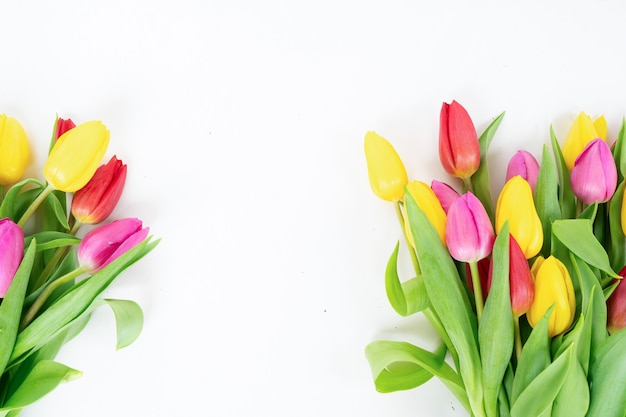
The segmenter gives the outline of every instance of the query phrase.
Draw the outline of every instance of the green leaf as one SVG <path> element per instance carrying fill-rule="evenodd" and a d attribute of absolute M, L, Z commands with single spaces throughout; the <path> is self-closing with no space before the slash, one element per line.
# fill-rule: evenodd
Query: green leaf
<path fill-rule="evenodd" d="M 550 132 L 552 148 L 555 158 L 559 175 L 560 193 L 559 199 L 561 210 L 561 217 L 566 219 L 575 218 L 576 208 L 576 199 L 571 187 L 570 174 L 568 169 L 565 163 L 561 148 L 555 135 L 552 126 L 550 126 Z"/>
<path fill-rule="evenodd" d="M 65 200 L 67 194 L 61 191 L 55 190 L 47 196 L 43 205 L 44 214 L 45 226 L 45 230 L 69 230 L 68 217 L 65 204 L 60 201 L 60 199 Z"/>
<path fill-rule="evenodd" d="M 54 248 L 79 244 L 81 239 L 73 235 L 67 233 L 55 231 L 42 231 L 26 237 L 25 240 L 25 244 L 29 244 L 32 239 L 36 239 L 37 243 L 37 252 Z"/>
<path fill-rule="evenodd" d="M 7 192 L 0 206 L 0 218 L 7 217 L 16 222 L 18 221 L 22 213 L 18 206 L 22 206 L 24 204 L 18 204 L 18 198 L 23 187 L 29 184 L 35 184 L 39 188 L 43 189 L 44 187 L 43 183 L 33 178 L 29 178 L 14 184 Z"/>
<path fill-rule="evenodd" d="M 479 169 L 472 175 L 471 180 L 473 191 L 476 196 L 483 204 L 492 222 L 494 218 L 494 210 L 490 184 L 487 155 L 490 144 L 504 116 L 505 112 L 503 112 L 493 120 L 481 135 L 479 138 L 480 151 L 481 157 Z"/>
<path fill-rule="evenodd" d="M 376 388 L 380 392 L 384 393 L 414 388 L 428 381 L 433 375 L 437 376 L 468 410 L 469 404 L 461 378 L 445 361 L 445 346 L 434 353 L 425 350 L 406 342 L 382 341 L 371 342 L 365 349 L 365 353 L 370 365 Z"/>
<path fill-rule="evenodd" d="M 616 165 L 618 172 L 618 180 L 621 182 L 624 178 L 624 174 L 626 174 L 626 148 L 623 144 L 626 139 L 626 119 L 623 118 L 613 151 L 613 155 Z"/>
<path fill-rule="evenodd" d="M 21 385 L 7 400 L 0 411 L 4 411 L 22 408 L 37 401 L 54 389 L 59 383 L 69 381 L 81 376 L 81 372 L 54 361 L 47 360 L 38 361 Z"/>
<path fill-rule="evenodd" d="M 577 218 L 580 219 L 585 219 L 589 220 L 593 223 L 596 218 L 596 217 L 598 210 L 598 204 L 599 203 L 595 202 L 594 203 L 587 206 L 580 214 Z"/>
<path fill-rule="evenodd" d="M 11 284 L 8 289 L 4 299 L 0 305 L 0 370 L 3 372 L 10 358 L 16 339 L 22 312 L 22 308 L 35 253 L 35 247 L 36 243 L 32 242 L 28 247 L 20 265 Z"/>
<path fill-rule="evenodd" d="M 625 249 L 626 243 L 626 239 L 622 230 L 621 217 L 622 204 L 626 182 L 622 181 L 617 188 L 616 191 L 611 199 L 608 203 L 609 209 L 609 245 L 608 252 L 612 268 L 617 271 L 620 271 L 623 266 L 626 265 L 626 254 Z"/>
<path fill-rule="evenodd" d="M 498 396 L 502 387 L 502 381 L 513 352 L 514 336 L 513 316 L 511 306 L 509 283 L 509 227 L 507 222 L 500 230 L 493 247 L 493 261 L 492 284 L 486 302 L 483 314 L 480 321 L 478 334 L 482 364 L 485 410 L 487 416 L 498 416 Z"/>
<path fill-rule="evenodd" d="M 571 344 L 563 354 L 558 357 L 529 384 L 521 393 L 511 408 L 511 417 L 520 417 L 539 416 L 551 410 L 554 401 L 565 381 L 572 360 L 575 360 Z"/>
<path fill-rule="evenodd" d="M 551 417 L 584 417 L 588 409 L 590 401 L 589 384 L 587 380 L 586 374 L 581 365 L 574 357 L 569 360 L 569 368 L 563 384 L 556 397 L 552 408 Z M 571 343 L 572 349 L 575 349 L 575 345 Z"/>
<path fill-rule="evenodd" d="M 553 221 L 561 218 L 561 209 L 559 205 L 558 186 L 558 178 L 555 164 L 549 152 L 547 145 L 544 144 L 541 162 L 534 193 L 534 199 L 537 212 L 542 224 L 544 240 L 541 252 L 545 258 L 549 255 L 551 244 L 551 226 Z"/>
<path fill-rule="evenodd" d="M 421 274 L 401 284 L 398 276 L 397 267 L 397 261 L 399 246 L 398 242 L 388 262 L 385 274 L 385 283 L 386 293 L 389 301 L 394 310 L 401 316 L 407 316 L 423 310 L 430 305 L 424 281 Z"/>
<path fill-rule="evenodd" d="M 623 389 L 626 385 L 626 350 L 626 328 L 606 338 L 605 342 L 598 351 L 596 356 L 592 361 L 590 369 L 591 402 L 587 415 L 590 417 L 623 417 L 626 409 L 626 390 Z"/>
<path fill-rule="evenodd" d="M 406 193 L 405 198 L 410 228 L 414 238 L 415 246 L 431 305 L 438 316 L 443 327 L 447 331 L 450 342 L 458 354 L 460 373 L 468 393 L 472 412 L 479 416 L 484 414 L 481 362 L 478 349 L 477 330 L 477 321 L 462 283 L 460 279 L 455 265 L 448 251 L 444 248 L 438 235 L 425 215 L 420 209 L 410 194 Z"/>
<path fill-rule="evenodd" d="M 135 302 L 130 300 L 108 299 L 103 300 L 110 306 L 114 314 L 116 322 L 117 340 L 117 348 L 118 350 L 128 346 L 134 342 L 140 336 L 143 326 L 143 313 L 141 307 Z"/>

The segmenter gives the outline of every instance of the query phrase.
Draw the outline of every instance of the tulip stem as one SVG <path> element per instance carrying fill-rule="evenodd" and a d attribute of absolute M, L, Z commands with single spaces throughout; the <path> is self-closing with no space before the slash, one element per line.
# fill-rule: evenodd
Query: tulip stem
<path fill-rule="evenodd" d="M 411 244 L 407 235 L 405 224 L 404 216 L 403 216 L 399 201 L 395 201 L 394 205 L 398 219 L 400 223 L 408 248 L 409 246 L 409 251 L 412 263 L 413 263 L 414 269 L 417 275 L 421 275 L 421 268 L 415 250 Z"/>
<path fill-rule="evenodd" d="M 473 187 L 471 181 L 471 177 L 466 177 L 468 178 L 463 178 L 463 182 L 465 191 L 468 192 L 472 192 L 473 194 Z"/>
<path fill-rule="evenodd" d="M 514 330 L 515 350 L 518 364 L 522 353 L 522 344 L 520 326 L 519 321 L 519 317 L 514 317 L 513 322 L 514 320 Z"/>
<path fill-rule="evenodd" d="M 33 201 L 19 220 L 17 224 L 21 227 L 23 227 L 31 216 L 37 209 L 41 204 L 54 189 L 52 185 L 48 184 L 37 197 Z"/>
<path fill-rule="evenodd" d="M 84 272 L 84 268 L 80 267 L 51 282 L 39 295 L 24 315 L 20 323 L 20 330 L 25 328 L 29 324 L 30 324 L 44 304 L 52 294 L 56 290 L 61 286 L 69 282 L 77 277 Z"/>
<path fill-rule="evenodd" d="M 470 261 L 469 263 L 472 279 L 472 283 L 475 300 L 477 317 L 480 322 L 483 310 L 483 298 L 480 277 L 478 269 L 478 265 L 477 261 Z"/>

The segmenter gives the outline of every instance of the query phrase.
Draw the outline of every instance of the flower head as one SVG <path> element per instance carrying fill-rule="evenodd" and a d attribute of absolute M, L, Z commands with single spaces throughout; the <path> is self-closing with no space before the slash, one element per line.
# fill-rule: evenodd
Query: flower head
<path fill-rule="evenodd" d="M 55 141 L 65 133 L 70 130 L 77 126 L 75 124 L 71 119 L 65 119 L 59 118 L 57 119 L 55 135 L 54 139 Z"/>
<path fill-rule="evenodd" d="M 24 129 L 15 118 L 0 114 L 0 184 L 5 185 L 11 184 L 20 180 L 25 170 L 29 160 L 29 146 Z"/>
<path fill-rule="evenodd" d="M 517 175 L 518 175 L 525 179 L 529 184 L 534 193 L 535 187 L 539 170 L 539 164 L 535 157 L 530 152 L 523 150 L 519 150 L 511 158 L 507 167 L 506 177 L 506 181 Z"/>
<path fill-rule="evenodd" d="M 491 252 L 495 238 L 493 228 L 487 213 L 479 199 L 469 191 L 454 201 L 450 207 L 447 215 L 446 236 L 447 246 L 452 257 L 458 261 L 467 262 L 473 262 L 487 257 Z"/>
<path fill-rule="evenodd" d="M 460 195 L 456 190 L 449 185 L 445 183 L 435 180 L 431 181 L 431 188 L 439 200 L 443 209 L 447 213 L 451 204 L 457 199 Z"/>
<path fill-rule="evenodd" d="M 480 165 L 480 147 L 476 130 L 472 121 L 465 108 L 455 101 L 451 103 L 443 103 L 440 114 L 439 154 L 442 165 L 449 174 L 461 178 L 468 178 L 477 171 Z"/>
<path fill-rule="evenodd" d="M 617 285 L 613 292 L 607 300 L 607 330 L 612 334 L 626 327 L 626 285 L 623 280 L 626 275 L 626 265 L 618 274 L 623 278 L 614 280 L 613 283 Z"/>
<path fill-rule="evenodd" d="M 446 245 L 445 239 L 446 221 L 446 214 L 432 189 L 427 184 L 420 181 L 413 181 L 406 185 L 407 191 L 413 198 L 418 206 L 424 213 L 437 232 L 444 246 Z M 409 222 L 407 220 L 405 224 L 407 228 L 407 237 L 411 245 L 415 246 L 409 226 Z"/>
<path fill-rule="evenodd" d="M 384 200 L 393 202 L 401 200 L 404 195 L 404 188 L 408 181 L 407 173 L 401 159 L 391 144 L 385 138 L 372 131 L 368 131 L 365 136 L 364 147 L 367 164 L 370 185 L 374 193 L 379 197 Z"/>
<path fill-rule="evenodd" d="M 602 116 L 593 121 L 590 116 L 583 112 L 581 112 L 574 121 L 564 143 L 562 151 L 565 162 L 568 169 L 572 170 L 576 159 L 586 146 L 590 142 L 594 139 L 599 138 L 606 140 L 607 131 L 605 118 Z"/>
<path fill-rule="evenodd" d="M 24 249 L 24 235 L 22 229 L 16 224 L 8 218 L 0 219 L 0 298 L 4 298 L 9 287 L 22 260 Z"/>
<path fill-rule="evenodd" d="M 610 149 L 606 142 L 599 138 L 589 142 L 576 159 L 572 169 L 570 179 L 572 190 L 577 197 L 586 204 L 593 204 L 594 202 L 603 203 L 609 200 L 614 193 L 617 185 L 617 168 Z"/>

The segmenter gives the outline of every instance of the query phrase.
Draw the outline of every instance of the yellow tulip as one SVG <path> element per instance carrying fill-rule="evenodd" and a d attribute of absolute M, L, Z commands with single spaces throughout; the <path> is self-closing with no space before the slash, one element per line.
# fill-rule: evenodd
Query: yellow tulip
<path fill-rule="evenodd" d="M 370 130 L 365 136 L 364 147 L 368 170 L 370 185 L 374 193 L 383 200 L 394 202 L 402 199 L 404 195 L 404 188 L 408 182 L 407 174 L 404 166 L 399 156 L 391 144 L 385 138 Z"/>
<path fill-rule="evenodd" d="M 593 121 L 589 115 L 581 112 L 577 117 L 572 125 L 564 143 L 562 151 L 565 162 L 569 170 L 573 168 L 575 160 L 589 142 L 597 138 L 601 138 L 606 142 L 607 127 L 605 118 L 602 116 Z"/>
<path fill-rule="evenodd" d="M 29 160 L 29 147 L 25 132 L 19 122 L 14 118 L 2 114 L 0 117 L 0 184 L 5 185 L 15 183 L 21 179 Z"/>
<path fill-rule="evenodd" d="M 446 215 L 439 200 L 430 186 L 423 182 L 419 181 L 411 181 L 406 187 L 408 192 L 436 230 L 444 246 L 446 246 L 445 234 L 446 228 Z M 411 246 L 415 246 L 409 223 L 405 216 L 405 223 L 407 238 Z"/>
<path fill-rule="evenodd" d="M 527 313 L 527 318 L 529 323 L 533 328 L 535 326 L 551 306 L 555 306 L 549 318 L 548 331 L 551 337 L 565 332 L 572 325 L 576 308 L 574 290 L 570 275 L 564 264 L 553 255 L 544 260 L 542 257 L 537 258 L 531 270 L 534 278 L 534 285 L 535 293 L 533 302 Z"/>
<path fill-rule="evenodd" d="M 91 178 L 100 164 L 109 144 L 109 132 L 100 121 L 91 121 L 82 124 L 68 131 L 58 138 L 49 155 L 44 168 L 44 176 L 50 185 L 56 189 L 66 192 L 73 192 L 83 187 Z"/>
<path fill-rule="evenodd" d="M 527 259 L 529 259 L 538 254 L 542 247 L 543 243 L 543 232 L 542 225 L 536 210 L 530 185 L 521 176 L 517 175 L 507 181 L 504 186 L 498 198 L 496 209 L 496 230 L 499 231 L 508 219 L 510 229 L 510 233 L 515 239 L 519 245 Z"/>

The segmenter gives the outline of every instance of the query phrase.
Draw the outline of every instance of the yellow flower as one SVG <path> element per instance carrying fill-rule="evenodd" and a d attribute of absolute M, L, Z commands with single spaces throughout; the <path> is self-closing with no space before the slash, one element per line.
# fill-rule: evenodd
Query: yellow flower
<path fill-rule="evenodd" d="M 11 184 L 20 180 L 24 172 L 29 160 L 29 147 L 25 132 L 19 122 L 14 118 L 2 114 L 0 117 L 0 184 L 5 185 Z"/>
<path fill-rule="evenodd" d="M 542 225 L 535 207 L 531 188 L 528 182 L 518 175 L 508 180 L 505 184 L 498 198 L 496 209 L 496 230 L 499 231 L 508 219 L 510 229 L 510 233 L 515 239 L 519 245 L 527 259 L 529 259 L 539 253 L 543 244 L 543 232 Z"/>
<path fill-rule="evenodd" d="M 562 262 L 553 256 L 551 256 L 544 260 L 542 257 L 538 257 L 531 270 L 534 278 L 534 282 L 535 294 L 533 302 L 527 313 L 527 319 L 531 326 L 535 327 L 536 325 L 550 307 L 554 305 L 554 309 L 549 317 L 548 332 L 551 337 L 562 333 L 569 329 L 572 324 L 576 307 L 573 285 L 568 270 Z"/>
<path fill-rule="evenodd" d="M 100 164 L 108 146 L 109 140 L 109 132 L 100 121 L 91 121 L 82 124 L 68 131 L 58 138 L 48 157 L 44 169 L 44 177 L 55 189 L 67 192 L 73 192 L 83 187 L 91 178 Z"/>
<path fill-rule="evenodd" d="M 446 215 L 439 200 L 430 186 L 423 182 L 419 181 L 411 181 L 406 187 L 408 192 L 416 202 L 418 206 L 424 213 L 437 232 L 444 246 L 446 246 L 445 234 L 446 226 Z M 407 237 L 411 246 L 415 246 L 409 223 L 405 216 L 405 224 Z"/>
<path fill-rule="evenodd" d="M 365 136 L 364 147 L 368 170 L 370 185 L 374 193 L 379 197 L 384 200 L 393 202 L 401 200 L 404 195 L 404 188 L 408 181 L 406 170 L 399 156 L 391 144 L 385 138 L 370 130 Z"/>
<path fill-rule="evenodd" d="M 575 160 L 589 142 L 597 138 L 601 138 L 606 142 L 607 130 L 607 125 L 604 116 L 600 116 L 596 120 L 592 121 L 591 117 L 583 112 L 580 112 L 571 127 L 562 149 L 564 159 L 569 171 L 573 168 Z"/>

